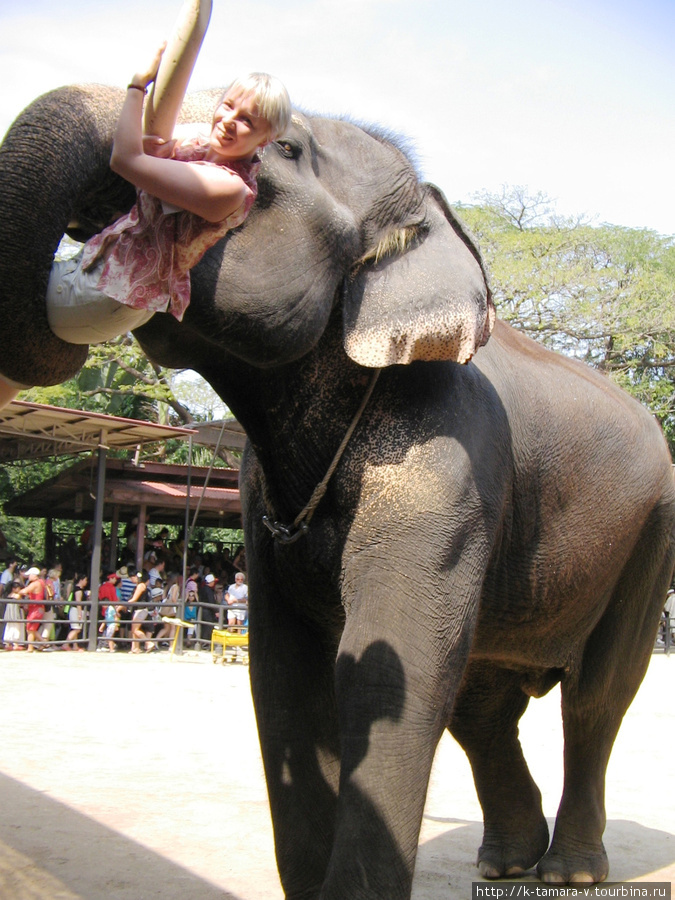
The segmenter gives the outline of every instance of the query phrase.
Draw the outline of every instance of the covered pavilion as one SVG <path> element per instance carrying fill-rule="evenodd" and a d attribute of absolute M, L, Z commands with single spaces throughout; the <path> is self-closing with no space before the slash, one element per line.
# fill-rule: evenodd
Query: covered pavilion
<path fill-rule="evenodd" d="M 0 462 L 46 458 L 58 455 L 89 455 L 54 477 L 6 503 L 5 510 L 10 515 L 46 518 L 47 526 L 47 545 L 51 540 L 53 518 L 81 520 L 92 523 L 92 551 L 90 581 L 92 601 L 97 597 L 102 559 L 103 521 L 112 523 L 108 567 L 113 569 L 117 558 L 119 524 L 137 521 L 137 568 L 141 567 L 146 522 L 150 519 L 160 524 L 183 524 L 184 569 L 190 534 L 198 518 L 201 526 L 240 529 L 241 515 L 237 469 L 192 467 L 192 442 L 214 447 L 214 458 L 219 448 L 242 449 L 245 441 L 243 429 L 234 419 L 183 428 L 15 400 L 0 411 Z M 140 462 L 140 450 L 145 445 L 173 439 L 183 440 L 189 443 L 188 466 Z M 110 449 L 131 451 L 132 459 L 107 458 Z M 90 643 L 96 638 L 93 629 Z"/>

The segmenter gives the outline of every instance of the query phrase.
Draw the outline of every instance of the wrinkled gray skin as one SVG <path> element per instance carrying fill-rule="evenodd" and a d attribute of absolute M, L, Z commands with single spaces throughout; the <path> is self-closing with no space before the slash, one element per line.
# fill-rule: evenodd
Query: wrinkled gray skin
<path fill-rule="evenodd" d="M 393 358 L 404 361 L 418 352 L 399 349 L 401 333 L 421 332 L 445 309 L 469 305 L 484 318 L 487 294 L 479 262 L 440 196 L 419 186 L 407 161 L 392 145 L 344 122 L 312 117 L 292 127 L 286 144 L 265 150 L 259 197 L 246 223 L 212 250 L 193 273 L 193 300 L 182 325 L 161 314 L 136 334 L 149 355 L 164 366 L 190 366 L 207 378 L 244 425 L 250 438 L 241 478 L 250 578 L 251 678 L 273 818 L 279 871 L 288 899 L 408 898 L 430 766 L 439 737 L 447 727 L 468 753 L 486 822 L 478 867 L 487 878 L 516 874 L 535 865 L 545 881 L 602 881 L 609 870 L 603 845 L 605 769 L 620 722 L 645 672 L 673 565 L 674 498 L 669 455 L 657 426 L 641 407 L 594 371 L 550 353 L 498 321 L 490 340 L 467 366 L 439 358 L 386 367 L 306 534 L 288 547 L 274 540 L 261 517 L 291 523 L 324 475 L 372 376 L 360 362 L 396 345 Z M 84 354 L 46 333 L 42 295 L 53 249 L 69 218 L 100 225 L 131 200 L 106 167 L 120 92 L 97 88 L 51 94 L 26 113 L 0 152 L 0 186 L 5 203 L 0 241 L 3 308 L 19 328 L 29 320 L 37 354 L 5 344 L 4 369 L 18 381 L 51 383 L 75 371 Z M 540 696 L 560 681 L 565 735 L 565 784 L 552 841 L 519 744 L 516 726 L 531 696 Z M 394 226 L 423 225 L 412 250 L 352 273 L 353 263 Z"/>

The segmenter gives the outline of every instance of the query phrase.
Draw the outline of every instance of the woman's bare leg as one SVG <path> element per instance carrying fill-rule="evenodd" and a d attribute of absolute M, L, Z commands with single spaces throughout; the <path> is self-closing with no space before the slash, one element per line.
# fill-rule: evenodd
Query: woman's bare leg
<path fill-rule="evenodd" d="M 21 389 L 17 387 L 0 375 L 0 410 L 6 406 L 17 396 Z"/>

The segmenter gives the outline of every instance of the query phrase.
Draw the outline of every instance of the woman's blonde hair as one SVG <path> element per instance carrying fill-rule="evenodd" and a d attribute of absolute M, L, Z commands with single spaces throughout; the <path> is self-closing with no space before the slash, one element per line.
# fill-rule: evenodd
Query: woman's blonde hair
<path fill-rule="evenodd" d="M 223 97 L 231 92 L 237 95 L 252 95 L 255 101 L 258 115 L 270 124 L 270 140 L 275 140 L 284 134 L 290 123 L 291 115 L 291 103 L 289 95 L 283 83 L 276 77 L 265 73 L 255 72 L 236 79 L 224 90 Z"/>

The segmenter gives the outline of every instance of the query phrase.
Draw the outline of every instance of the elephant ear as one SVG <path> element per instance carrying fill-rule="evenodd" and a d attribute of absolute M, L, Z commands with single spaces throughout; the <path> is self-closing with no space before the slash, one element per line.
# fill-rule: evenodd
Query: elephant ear
<path fill-rule="evenodd" d="M 488 339 L 493 325 L 495 313 L 487 276 L 478 250 L 460 224 L 440 191 L 431 184 L 424 187 L 425 216 L 421 225 L 399 230 L 386 238 L 364 260 L 344 286 L 343 308 L 345 349 L 350 358 L 361 365 L 374 368 L 423 360 L 449 360 L 466 363 Z"/>

